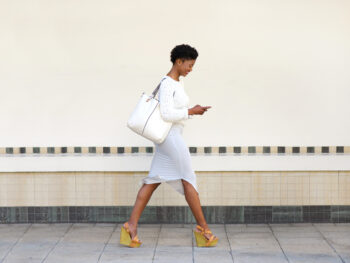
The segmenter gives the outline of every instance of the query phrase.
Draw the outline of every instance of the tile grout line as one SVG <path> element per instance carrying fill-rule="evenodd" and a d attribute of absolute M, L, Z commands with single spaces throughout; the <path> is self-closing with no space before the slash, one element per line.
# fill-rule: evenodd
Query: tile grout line
<path fill-rule="evenodd" d="M 9 250 L 5 255 L 0 261 L 0 262 L 4 262 L 4 261 L 9 254 L 10 254 L 12 250 L 24 236 L 29 230 L 32 226 L 32 225 L 31 223 L 23 233 L 21 237 L 20 236 L 14 244 L 13 244 Z"/>
<path fill-rule="evenodd" d="M 159 239 L 162 227 L 162 224 L 160 224 L 160 226 L 157 238 L 156 244 L 154 250 L 154 252 L 152 258 L 152 263 L 154 262 L 154 258 L 155 258 L 156 251 L 158 244 Z"/>
<path fill-rule="evenodd" d="M 271 231 L 271 232 L 279 246 L 284 256 L 288 263 L 289 261 L 290 263 L 289 259 L 286 254 L 281 245 L 274 232 L 270 224 L 267 224 L 269 227 Z"/>
<path fill-rule="evenodd" d="M 340 256 L 336 250 L 327 239 L 323 234 L 314 224 L 313 222 L 312 225 L 312 226 L 317 230 L 324 240 L 332 249 L 342 262 L 343 263 L 345 263 L 344 259 Z"/>
<path fill-rule="evenodd" d="M 110 234 L 108 239 L 103 248 L 97 261 L 97 263 L 101 261 L 100 260 L 105 250 L 105 249 L 110 241 L 113 235 L 113 234 L 117 228 L 118 226 L 118 222 L 114 227 L 111 233 Z"/>
<path fill-rule="evenodd" d="M 58 244 L 66 235 L 70 230 L 74 224 L 75 223 L 71 223 L 70 225 L 64 233 L 58 240 L 55 244 L 47 254 L 41 262 L 41 263 L 45 262 L 50 253 L 56 248 Z"/>
<path fill-rule="evenodd" d="M 231 244 L 229 239 L 227 231 L 226 224 L 224 224 L 224 227 L 227 240 L 228 240 L 230 250 L 229 254 L 230 253 L 232 260 L 233 263 L 234 263 L 234 257 L 233 256 Z"/>

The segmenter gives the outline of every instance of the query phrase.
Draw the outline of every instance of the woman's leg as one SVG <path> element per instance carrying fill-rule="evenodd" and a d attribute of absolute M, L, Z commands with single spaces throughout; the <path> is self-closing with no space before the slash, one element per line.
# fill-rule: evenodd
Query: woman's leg
<path fill-rule="evenodd" d="M 204 216 L 200 202 L 198 193 L 192 185 L 192 184 L 185 180 L 182 180 L 183 186 L 184 186 L 185 198 L 190 207 L 191 210 L 198 224 L 204 228 L 208 228 L 207 223 L 204 217 Z"/>
<path fill-rule="evenodd" d="M 137 233 L 137 229 L 138 221 L 143 211 L 151 197 L 154 191 L 160 184 L 161 183 L 157 183 L 153 184 L 143 184 L 138 193 L 132 212 L 128 222 L 130 231 L 131 233 L 131 238 L 135 238 L 134 237 Z"/>
<path fill-rule="evenodd" d="M 187 181 L 182 179 L 182 181 L 184 188 L 185 198 L 190 207 L 191 210 L 197 222 L 197 224 L 204 228 L 204 229 L 208 229 L 208 226 L 203 213 L 202 208 L 200 204 L 200 201 L 198 193 L 195 189 L 192 184 Z M 212 234 L 205 234 L 205 235 L 208 239 Z"/>

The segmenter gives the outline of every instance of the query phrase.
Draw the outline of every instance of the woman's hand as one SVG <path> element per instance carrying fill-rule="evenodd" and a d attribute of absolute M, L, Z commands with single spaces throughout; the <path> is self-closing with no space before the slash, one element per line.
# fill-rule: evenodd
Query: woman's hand
<path fill-rule="evenodd" d="M 188 110 L 188 115 L 192 115 L 196 114 L 199 115 L 203 115 L 203 113 L 207 111 L 207 109 L 211 108 L 211 106 L 201 106 L 197 104 L 193 107 L 189 109 Z"/>

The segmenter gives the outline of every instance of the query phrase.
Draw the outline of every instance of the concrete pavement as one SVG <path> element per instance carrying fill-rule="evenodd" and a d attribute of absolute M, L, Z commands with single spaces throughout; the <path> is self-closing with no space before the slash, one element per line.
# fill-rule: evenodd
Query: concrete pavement
<path fill-rule="evenodd" d="M 273 263 L 278 262 L 328 262 L 350 263 L 350 224 L 250 224 L 246 225 L 234 224 L 213 224 L 209 225 L 214 234 L 220 238 L 217 246 L 210 248 L 199 248 L 195 246 L 195 240 L 191 229 L 195 229 L 195 224 L 139 224 L 138 235 L 143 242 L 140 248 L 130 248 L 119 245 L 120 228 L 122 224 L 113 224 L 61 223 L 59 224 L 0 224 L 0 263 L 28 263 L 32 262 L 39 263 L 60 263 L 81 262 L 86 263 L 105 262 L 141 263 L 162 262 L 201 263 L 218 262 L 222 263 L 259 262 Z"/>

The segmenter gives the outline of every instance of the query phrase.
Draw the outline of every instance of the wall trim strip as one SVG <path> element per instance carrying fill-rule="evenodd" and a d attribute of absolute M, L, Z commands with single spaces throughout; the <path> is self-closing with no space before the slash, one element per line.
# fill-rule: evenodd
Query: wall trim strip
<path fill-rule="evenodd" d="M 286 155 L 305 155 L 350 154 L 350 146 L 199 146 L 189 146 L 188 148 L 191 155 L 198 155 L 202 154 L 207 155 Z M 145 146 L 141 147 L 137 146 L 119 146 L 115 147 L 105 146 L 66 146 L 56 147 L 52 146 L 44 147 L 37 147 L 0 147 L 0 155 L 5 156 L 21 155 L 22 156 L 59 155 L 107 155 L 124 155 L 147 154 L 153 154 L 154 150 L 154 146 Z"/>

